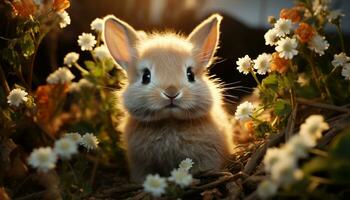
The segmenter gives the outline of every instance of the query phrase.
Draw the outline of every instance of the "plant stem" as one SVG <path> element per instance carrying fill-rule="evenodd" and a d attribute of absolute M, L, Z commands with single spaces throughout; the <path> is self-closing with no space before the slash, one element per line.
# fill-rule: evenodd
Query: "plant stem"
<path fill-rule="evenodd" d="M 345 52 L 345 50 L 344 39 L 343 34 L 339 23 L 337 23 L 336 26 L 339 37 L 342 50 L 342 52 L 346 53 Z"/>
<path fill-rule="evenodd" d="M 2 68 L 1 63 L 0 66 L 0 78 L 2 86 L 5 92 L 6 96 L 10 93 L 10 88 L 6 79 L 6 77 Z"/>
<path fill-rule="evenodd" d="M 89 72 L 79 65 L 79 64 L 75 62 L 74 65 L 79 71 L 82 71 L 80 72 L 84 75 L 89 74 Z"/>
<path fill-rule="evenodd" d="M 254 79 L 258 85 L 259 89 L 261 86 L 261 84 L 257 77 L 255 73 L 251 68 L 250 70 L 249 70 Z"/>
<path fill-rule="evenodd" d="M 328 157 L 328 153 L 319 149 L 310 149 L 309 152 L 322 157 Z"/>

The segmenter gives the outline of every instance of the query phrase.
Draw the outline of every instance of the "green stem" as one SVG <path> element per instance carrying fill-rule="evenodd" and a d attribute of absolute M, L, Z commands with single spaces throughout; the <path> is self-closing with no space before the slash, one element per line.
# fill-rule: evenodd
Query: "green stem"
<path fill-rule="evenodd" d="M 255 73 L 251 68 L 249 71 L 258 85 L 259 89 L 261 86 L 261 84 L 257 77 Z"/>
<path fill-rule="evenodd" d="M 343 34 L 339 23 L 337 24 L 336 25 L 336 26 L 339 37 L 342 50 L 342 52 L 344 52 L 345 54 L 345 50 L 344 39 Z"/>
<path fill-rule="evenodd" d="M 82 71 L 80 72 L 84 75 L 89 74 L 89 72 L 79 65 L 79 64 L 75 62 L 74 65 L 79 71 Z"/>
<path fill-rule="evenodd" d="M 311 54 L 309 58 L 309 56 L 305 56 L 311 68 L 313 79 L 314 79 L 318 89 L 320 93 L 322 98 L 324 99 L 325 98 L 323 90 L 321 85 L 319 72 L 317 68 L 313 59 L 313 57 Z"/>

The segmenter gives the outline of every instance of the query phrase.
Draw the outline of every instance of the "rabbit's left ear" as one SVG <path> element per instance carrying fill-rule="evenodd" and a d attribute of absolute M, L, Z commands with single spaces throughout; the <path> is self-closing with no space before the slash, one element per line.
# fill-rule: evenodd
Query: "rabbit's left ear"
<path fill-rule="evenodd" d="M 222 18 L 222 16 L 218 14 L 214 14 L 205 20 L 192 31 L 187 40 L 191 42 L 194 46 L 195 50 L 194 50 L 196 55 L 200 61 L 202 66 L 207 67 L 205 66 L 209 66 L 218 46 L 219 37 L 220 31 L 220 25 Z"/>

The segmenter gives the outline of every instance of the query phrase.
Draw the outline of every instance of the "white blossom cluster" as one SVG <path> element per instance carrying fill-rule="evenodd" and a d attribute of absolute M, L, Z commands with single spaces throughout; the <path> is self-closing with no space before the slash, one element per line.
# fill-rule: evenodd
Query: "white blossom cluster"
<path fill-rule="evenodd" d="M 184 159 L 179 165 L 179 168 L 175 169 L 171 172 L 171 176 L 167 178 L 162 177 L 157 174 L 152 175 L 152 174 L 147 175 L 147 176 L 143 184 L 144 190 L 145 192 L 149 193 L 153 196 L 155 197 L 159 197 L 163 194 L 164 194 L 166 189 L 168 186 L 167 180 L 173 182 L 177 185 L 182 188 L 189 186 L 192 182 L 193 179 L 191 174 L 189 172 L 193 165 L 193 161 L 189 158 Z"/>
<path fill-rule="evenodd" d="M 55 141 L 53 148 L 49 147 L 41 147 L 33 150 L 28 159 L 28 163 L 33 167 L 39 169 L 37 170 L 43 172 L 47 172 L 50 170 L 55 168 L 58 158 L 65 160 L 69 160 L 74 154 L 78 153 L 78 146 L 79 144 L 86 148 L 89 152 L 89 150 L 97 149 L 99 141 L 92 133 L 87 133 L 82 136 L 78 133 L 67 133 L 61 138 Z"/>
<path fill-rule="evenodd" d="M 262 182 L 257 189 L 257 193 L 260 198 L 265 199 L 270 197 L 274 195 L 277 191 L 279 187 L 284 187 L 289 185 L 298 180 L 303 179 L 303 173 L 298 167 L 298 160 L 301 158 L 306 158 L 308 155 L 308 150 L 316 146 L 316 141 L 322 136 L 322 132 L 329 129 L 329 125 L 325 122 L 323 116 L 319 115 L 310 115 L 306 120 L 300 127 L 299 134 L 294 135 L 288 142 L 279 148 L 269 148 L 263 160 L 264 167 L 266 172 L 270 174 L 270 178 Z"/>
<path fill-rule="evenodd" d="M 341 72 L 342 76 L 344 76 L 346 80 L 350 80 L 350 58 L 345 54 L 347 53 L 341 52 L 343 53 L 335 54 L 334 56 L 334 60 L 333 58 L 332 65 L 335 67 L 342 67 L 342 71 Z"/>

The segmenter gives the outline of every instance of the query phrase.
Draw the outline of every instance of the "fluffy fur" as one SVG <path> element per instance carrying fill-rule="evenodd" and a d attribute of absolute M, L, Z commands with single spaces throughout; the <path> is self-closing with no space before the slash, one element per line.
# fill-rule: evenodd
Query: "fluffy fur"
<path fill-rule="evenodd" d="M 137 182 L 143 181 L 146 175 L 152 173 L 157 173 L 161 175 L 169 175 L 170 171 L 178 166 L 180 162 L 186 158 L 191 158 L 195 163 L 192 173 L 207 172 L 215 172 L 221 170 L 229 155 L 233 151 L 232 131 L 227 114 L 223 108 L 222 95 L 218 85 L 208 78 L 205 70 L 212 62 L 218 43 L 221 16 L 214 14 L 197 27 L 187 38 L 173 33 L 166 33 L 146 34 L 142 31 L 142 36 L 125 22 L 111 16 L 105 18 L 104 36 L 109 51 L 119 65 L 127 71 L 128 83 L 121 92 L 122 105 L 127 112 L 122 127 L 132 179 Z M 147 68 L 151 73 L 150 83 L 142 84 L 143 71 Z M 187 70 L 191 66 L 195 79 L 194 83 L 188 80 Z M 175 98 L 171 99 L 166 96 L 170 93 L 178 94 Z M 169 106 L 172 102 L 173 106 Z"/>

